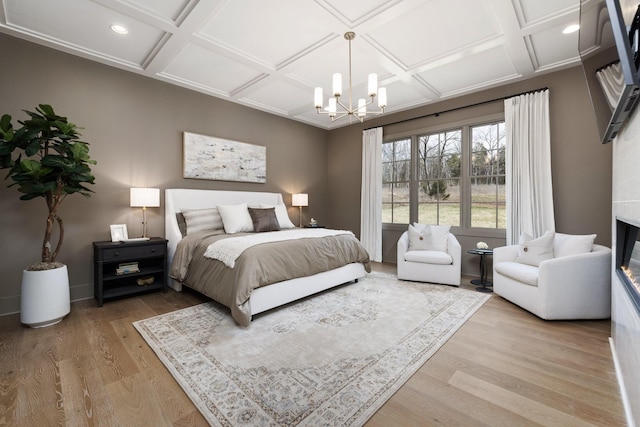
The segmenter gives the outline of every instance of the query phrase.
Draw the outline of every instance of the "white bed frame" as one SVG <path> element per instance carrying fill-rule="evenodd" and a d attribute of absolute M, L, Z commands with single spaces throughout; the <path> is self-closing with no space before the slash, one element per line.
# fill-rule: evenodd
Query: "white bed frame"
<path fill-rule="evenodd" d="M 274 205 L 284 203 L 281 193 L 230 191 L 185 189 L 165 189 L 165 236 L 168 241 L 168 262 L 171 266 L 176 247 L 182 236 L 178 226 L 176 214 L 184 210 L 212 208 L 221 205 L 245 203 L 249 205 Z M 251 293 L 251 315 L 257 314 L 336 286 L 353 281 L 366 275 L 365 267 L 360 263 L 352 263 L 345 266 L 332 270 L 305 277 L 293 279 L 258 288 Z M 170 279 L 169 286 L 177 291 L 182 291 L 182 283 Z"/>

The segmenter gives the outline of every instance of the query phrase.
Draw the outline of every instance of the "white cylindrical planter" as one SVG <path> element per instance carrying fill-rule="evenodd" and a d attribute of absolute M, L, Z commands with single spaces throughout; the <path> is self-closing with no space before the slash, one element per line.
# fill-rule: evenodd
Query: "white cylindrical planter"
<path fill-rule="evenodd" d="M 60 322 L 70 311 L 70 292 L 67 265 L 55 269 L 39 271 L 23 271 L 21 295 L 21 323 L 34 328 L 50 326 Z"/>

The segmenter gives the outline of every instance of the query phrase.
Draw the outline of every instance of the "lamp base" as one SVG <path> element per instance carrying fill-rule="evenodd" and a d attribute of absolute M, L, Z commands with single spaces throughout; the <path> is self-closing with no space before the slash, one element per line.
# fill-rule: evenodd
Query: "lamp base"
<path fill-rule="evenodd" d="M 300 206 L 299 209 L 299 221 L 300 225 L 299 225 L 301 229 L 303 227 L 302 222 L 302 206 Z"/>

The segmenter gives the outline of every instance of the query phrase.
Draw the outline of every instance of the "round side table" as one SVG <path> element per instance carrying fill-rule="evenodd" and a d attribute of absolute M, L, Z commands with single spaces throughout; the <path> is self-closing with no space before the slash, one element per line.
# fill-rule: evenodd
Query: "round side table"
<path fill-rule="evenodd" d="M 492 292 L 492 282 L 487 280 L 486 255 L 493 255 L 493 249 L 472 249 L 467 251 L 467 253 L 481 256 L 480 257 L 480 271 L 481 275 L 479 280 L 475 279 L 471 280 L 471 284 L 479 285 L 475 290 L 482 292 Z"/>

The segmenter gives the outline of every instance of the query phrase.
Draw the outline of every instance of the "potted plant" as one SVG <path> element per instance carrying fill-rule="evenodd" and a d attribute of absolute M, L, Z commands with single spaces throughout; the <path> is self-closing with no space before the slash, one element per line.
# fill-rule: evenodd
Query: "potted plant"
<path fill-rule="evenodd" d="M 67 266 L 56 261 L 61 249 L 64 238 L 64 223 L 59 214 L 60 206 L 68 195 L 76 193 L 89 197 L 92 191 L 86 185 L 95 183 L 90 166 L 97 163 L 90 158 L 88 143 L 79 140 L 79 128 L 64 117 L 57 115 L 49 104 L 40 104 L 34 112 L 24 110 L 31 118 L 17 123 L 21 126 L 14 130 L 11 115 L 4 114 L 0 120 L 0 169 L 9 169 L 6 179 L 12 179 L 10 186 L 16 186 L 21 195 L 20 200 L 44 199 L 48 209 L 40 261 L 28 266 L 23 273 L 21 296 L 21 322 L 32 327 L 48 326 L 59 322 L 71 311 Z M 52 239 L 56 225 L 58 230 L 56 243 L 52 245 Z"/>

